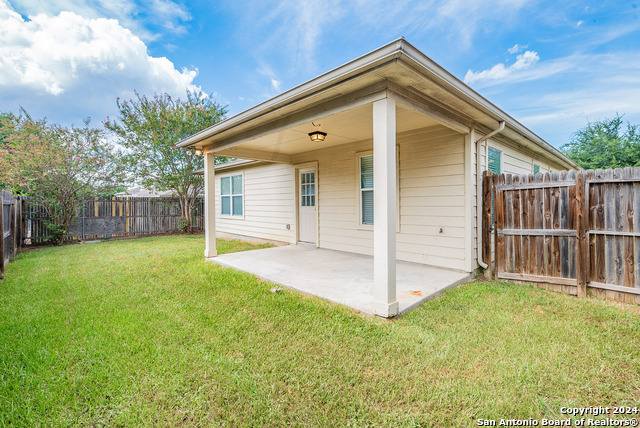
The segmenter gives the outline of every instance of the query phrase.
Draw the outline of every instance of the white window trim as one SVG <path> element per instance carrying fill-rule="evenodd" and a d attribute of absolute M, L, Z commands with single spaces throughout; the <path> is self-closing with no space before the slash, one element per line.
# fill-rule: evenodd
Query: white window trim
<path fill-rule="evenodd" d="M 361 160 L 363 157 L 372 156 L 374 151 L 372 150 L 365 151 L 356 153 L 356 165 L 357 163 L 356 174 L 357 184 L 356 189 L 358 193 L 357 225 L 359 229 L 364 230 L 373 230 L 374 225 L 367 225 L 362 223 L 362 192 L 363 190 L 361 186 Z M 366 189 L 366 191 L 371 191 L 375 193 L 375 185 L 370 189 Z"/>
<path fill-rule="evenodd" d="M 356 152 L 356 187 L 358 206 L 356 212 L 356 228 L 359 230 L 368 230 L 372 231 L 375 225 L 368 225 L 362 224 L 362 200 L 361 177 L 361 163 L 360 159 L 363 157 L 373 155 L 373 150 L 368 150 L 364 151 Z M 396 147 L 396 232 L 400 233 L 400 200 L 401 202 L 400 193 L 400 153 L 399 144 Z M 375 197 L 375 188 L 371 188 L 374 193 L 374 199 Z"/>
<path fill-rule="evenodd" d="M 225 219 L 240 220 L 245 220 L 245 176 L 244 171 L 240 172 L 233 172 L 222 174 L 220 176 L 219 187 L 220 191 L 219 193 L 219 197 L 220 217 Z M 222 179 L 229 177 L 238 176 L 239 174 L 242 178 L 242 215 L 224 214 L 222 212 Z M 233 211 L 233 196 L 239 196 L 239 194 L 235 194 L 232 193 L 224 196 L 231 196 L 231 211 Z M 232 183 L 231 186 L 231 192 L 233 191 L 232 188 Z M 231 184 L 233 179 L 231 178 Z"/>

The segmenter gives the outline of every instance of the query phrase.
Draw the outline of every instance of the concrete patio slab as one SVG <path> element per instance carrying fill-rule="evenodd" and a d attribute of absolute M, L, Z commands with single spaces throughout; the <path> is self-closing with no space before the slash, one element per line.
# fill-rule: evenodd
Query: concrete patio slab
<path fill-rule="evenodd" d="M 207 260 L 239 270 L 251 273 L 265 280 L 337 303 L 345 305 L 370 315 L 372 300 L 370 291 L 373 284 L 373 257 L 317 248 L 301 244 L 280 247 L 225 254 Z M 406 262 L 397 262 L 397 295 L 400 313 L 404 313 L 437 296 L 443 291 L 470 280 L 470 274 Z"/>

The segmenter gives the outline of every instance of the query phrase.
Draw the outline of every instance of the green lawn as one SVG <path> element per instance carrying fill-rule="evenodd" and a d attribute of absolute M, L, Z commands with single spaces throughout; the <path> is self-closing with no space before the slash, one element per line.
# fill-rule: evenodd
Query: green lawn
<path fill-rule="evenodd" d="M 272 294 L 270 284 L 203 260 L 203 236 L 171 236 L 50 248 L 24 253 L 8 266 L 5 280 L 0 282 L 0 426 L 239 426 L 255 425 L 356 426 L 472 426 L 477 418 L 525 418 L 560 417 L 560 406 L 640 405 L 640 309 L 632 306 L 572 297 L 509 283 L 473 283 L 454 289 L 394 322 L 365 317 L 349 309 L 290 291 Z M 220 253 L 254 248 L 238 241 L 218 241 Z"/>

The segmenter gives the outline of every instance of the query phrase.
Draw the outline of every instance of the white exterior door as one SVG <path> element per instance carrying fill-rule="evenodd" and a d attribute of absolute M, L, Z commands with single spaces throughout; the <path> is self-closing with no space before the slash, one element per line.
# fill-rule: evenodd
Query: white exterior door
<path fill-rule="evenodd" d="M 311 243 L 317 243 L 317 201 L 316 192 L 317 186 L 316 173 L 315 169 L 300 169 L 298 175 L 298 209 L 299 241 Z"/>

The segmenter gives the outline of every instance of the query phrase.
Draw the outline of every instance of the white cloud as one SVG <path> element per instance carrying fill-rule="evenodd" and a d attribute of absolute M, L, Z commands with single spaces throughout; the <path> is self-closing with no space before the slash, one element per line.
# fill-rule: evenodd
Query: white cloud
<path fill-rule="evenodd" d="M 250 7 L 256 15 L 252 15 L 250 19 L 255 19 L 254 24 L 263 28 L 269 28 L 270 35 L 262 44 L 276 46 L 280 49 L 287 49 L 294 64 L 302 64 L 306 66 L 314 65 L 315 50 L 324 30 L 333 21 L 340 17 L 344 11 L 344 7 L 339 0 L 281 0 L 277 7 L 273 7 L 268 3 L 264 3 L 265 10 L 258 9 L 255 3 L 251 3 Z M 246 14 L 247 8 L 243 7 L 242 13 Z"/>
<path fill-rule="evenodd" d="M 640 105 L 637 101 L 640 97 L 640 51 L 617 51 L 605 54 L 577 54 L 538 63 L 534 70 L 528 70 L 516 78 L 494 87 L 492 100 L 503 98 L 501 104 L 516 118 L 556 146 L 566 143 L 573 132 L 585 126 L 589 120 L 598 120 L 612 117 L 619 113 L 632 123 L 640 123 Z"/>
<path fill-rule="evenodd" d="M 187 9 L 182 5 L 170 0 L 151 0 L 138 3 L 134 0 L 12 0 L 13 8 L 23 15 L 32 16 L 43 14 L 50 16 L 57 15 L 64 11 L 72 12 L 85 18 L 95 19 L 104 17 L 117 19 L 122 26 L 131 30 L 145 41 L 155 40 L 159 35 L 148 27 L 155 27 L 159 30 L 182 34 L 186 31 L 185 23 L 192 19 Z"/>
<path fill-rule="evenodd" d="M 186 89 L 198 89 L 192 84 L 198 69 L 177 69 L 167 58 L 150 56 L 144 42 L 129 30 L 121 26 L 117 20 L 104 18 L 90 19 L 71 12 L 62 12 L 56 16 L 38 14 L 27 20 L 0 0 L 0 86 L 0 102 L 16 110 L 15 101 L 28 99 L 29 106 L 36 111 L 43 110 L 44 114 L 57 113 L 61 110 L 74 113 L 78 117 L 109 111 L 114 106 L 116 96 L 131 96 L 134 89 L 143 94 L 151 94 L 155 92 L 167 92 L 176 96 L 184 96 Z"/>
<path fill-rule="evenodd" d="M 185 8 L 185 7 L 169 0 L 152 0 L 149 9 L 153 13 L 154 21 L 161 24 L 164 28 L 173 32 L 182 34 L 186 33 L 186 27 L 182 24 L 185 22 L 191 20 L 191 16 Z"/>
<path fill-rule="evenodd" d="M 561 90 L 547 92 L 544 96 L 539 97 L 535 105 L 544 106 L 544 110 L 531 114 L 527 117 L 532 120 L 537 120 L 541 118 L 557 116 L 559 112 L 571 116 L 589 117 L 593 119 L 598 119 L 616 112 L 636 117 L 640 116 L 640 105 L 637 101 L 640 97 L 640 52 L 618 52 L 606 54 L 584 55 L 573 57 L 579 59 L 564 77 L 564 79 L 578 81 L 580 84 L 569 86 L 565 80 L 560 80 Z"/>
<path fill-rule="evenodd" d="M 470 84 L 480 81 L 502 81 L 509 78 L 515 73 L 528 69 L 540 60 L 538 53 L 534 51 L 527 51 L 522 54 L 517 56 L 516 62 L 509 66 L 505 66 L 502 62 L 489 69 L 477 72 L 473 72 L 472 70 L 468 70 L 465 76 L 464 81 L 465 83 Z"/>
<path fill-rule="evenodd" d="M 498 25 L 501 30 L 516 20 L 512 19 L 526 4 L 534 0 L 452 0 L 445 2 L 433 0 L 357 0 L 348 2 L 337 0 L 279 0 L 275 7 L 272 2 L 249 2 L 245 0 L 237 0 L 224 6 L 234 10 L 242 22 L 235 37 L 246 40 L 246 44 L 259 60 L 286 52 L 287 67 L 290 71 L 317 72 L 323 67 L 317 60 L 319 50 L 324 48 L 320 42 L 323 37 L 336 32 L 344 35 L 346 42 L 349 37 L 366 39 L 370 35 L 385 36 L 384 40 L 390 40 L 402 35 L 432 35 L 434 41 L 453 45 L 457 50 L 466 50 L 472 47 L 472 39 L 480 30 Z"/>
<path fill-rule="evenodd" d="M 516 54 L 520 52 L 528 47 L 528 45 L 522 46 L 518 44 L 515 44 L 515 45 L 507 50 L 508 53 L 511 54 Z"/>
<path fill-rule="evenodd" d="M 436 2 L 439 6 L 436 13 L 432 14 L 428 20 L 435 27 L 457 35 L 461 40 L 465 48 L 471 48 L 474 35 L 484 26 L 497 25 L 507 27 L 514 17 L 530 0 L 478 0 L 474 1 L 462 0 L 451 0 L 446 2 Z M 409 13 L 419 26 L 421 22 L 426 17 Z"/>
<path fill-rule="evenodd" d="M 640 123 L 640 108 L 637 102 L 640 97 L 640 82 L 636 82 L 636 85 L 621 87 L 613 85 L 602 87 L 583 87 L 573 90 L 569 90 L 547 93 L 534 97 L 530 97 L 522 110 L 514 112 L 515 116 L 527 126 L 541 131 L 540 135 L 552 144 L 558 147 L 568 142 L 573 132 L 586 126 L 589 121 L 600 120 L 613 117 L 617 114 L 624 114 L 624 119 L 632 123 Z"/>
<path fill-rule="evenodd" d="M 263 61 L 262 60 L 259 67 L 256 71 L 261 75 L 269 79 L 271 91 L 262 95 L 264 98 L 268 98 L 280 92 L 281 88 L 281 82 L 273 70 L 270 65 Z"/>

